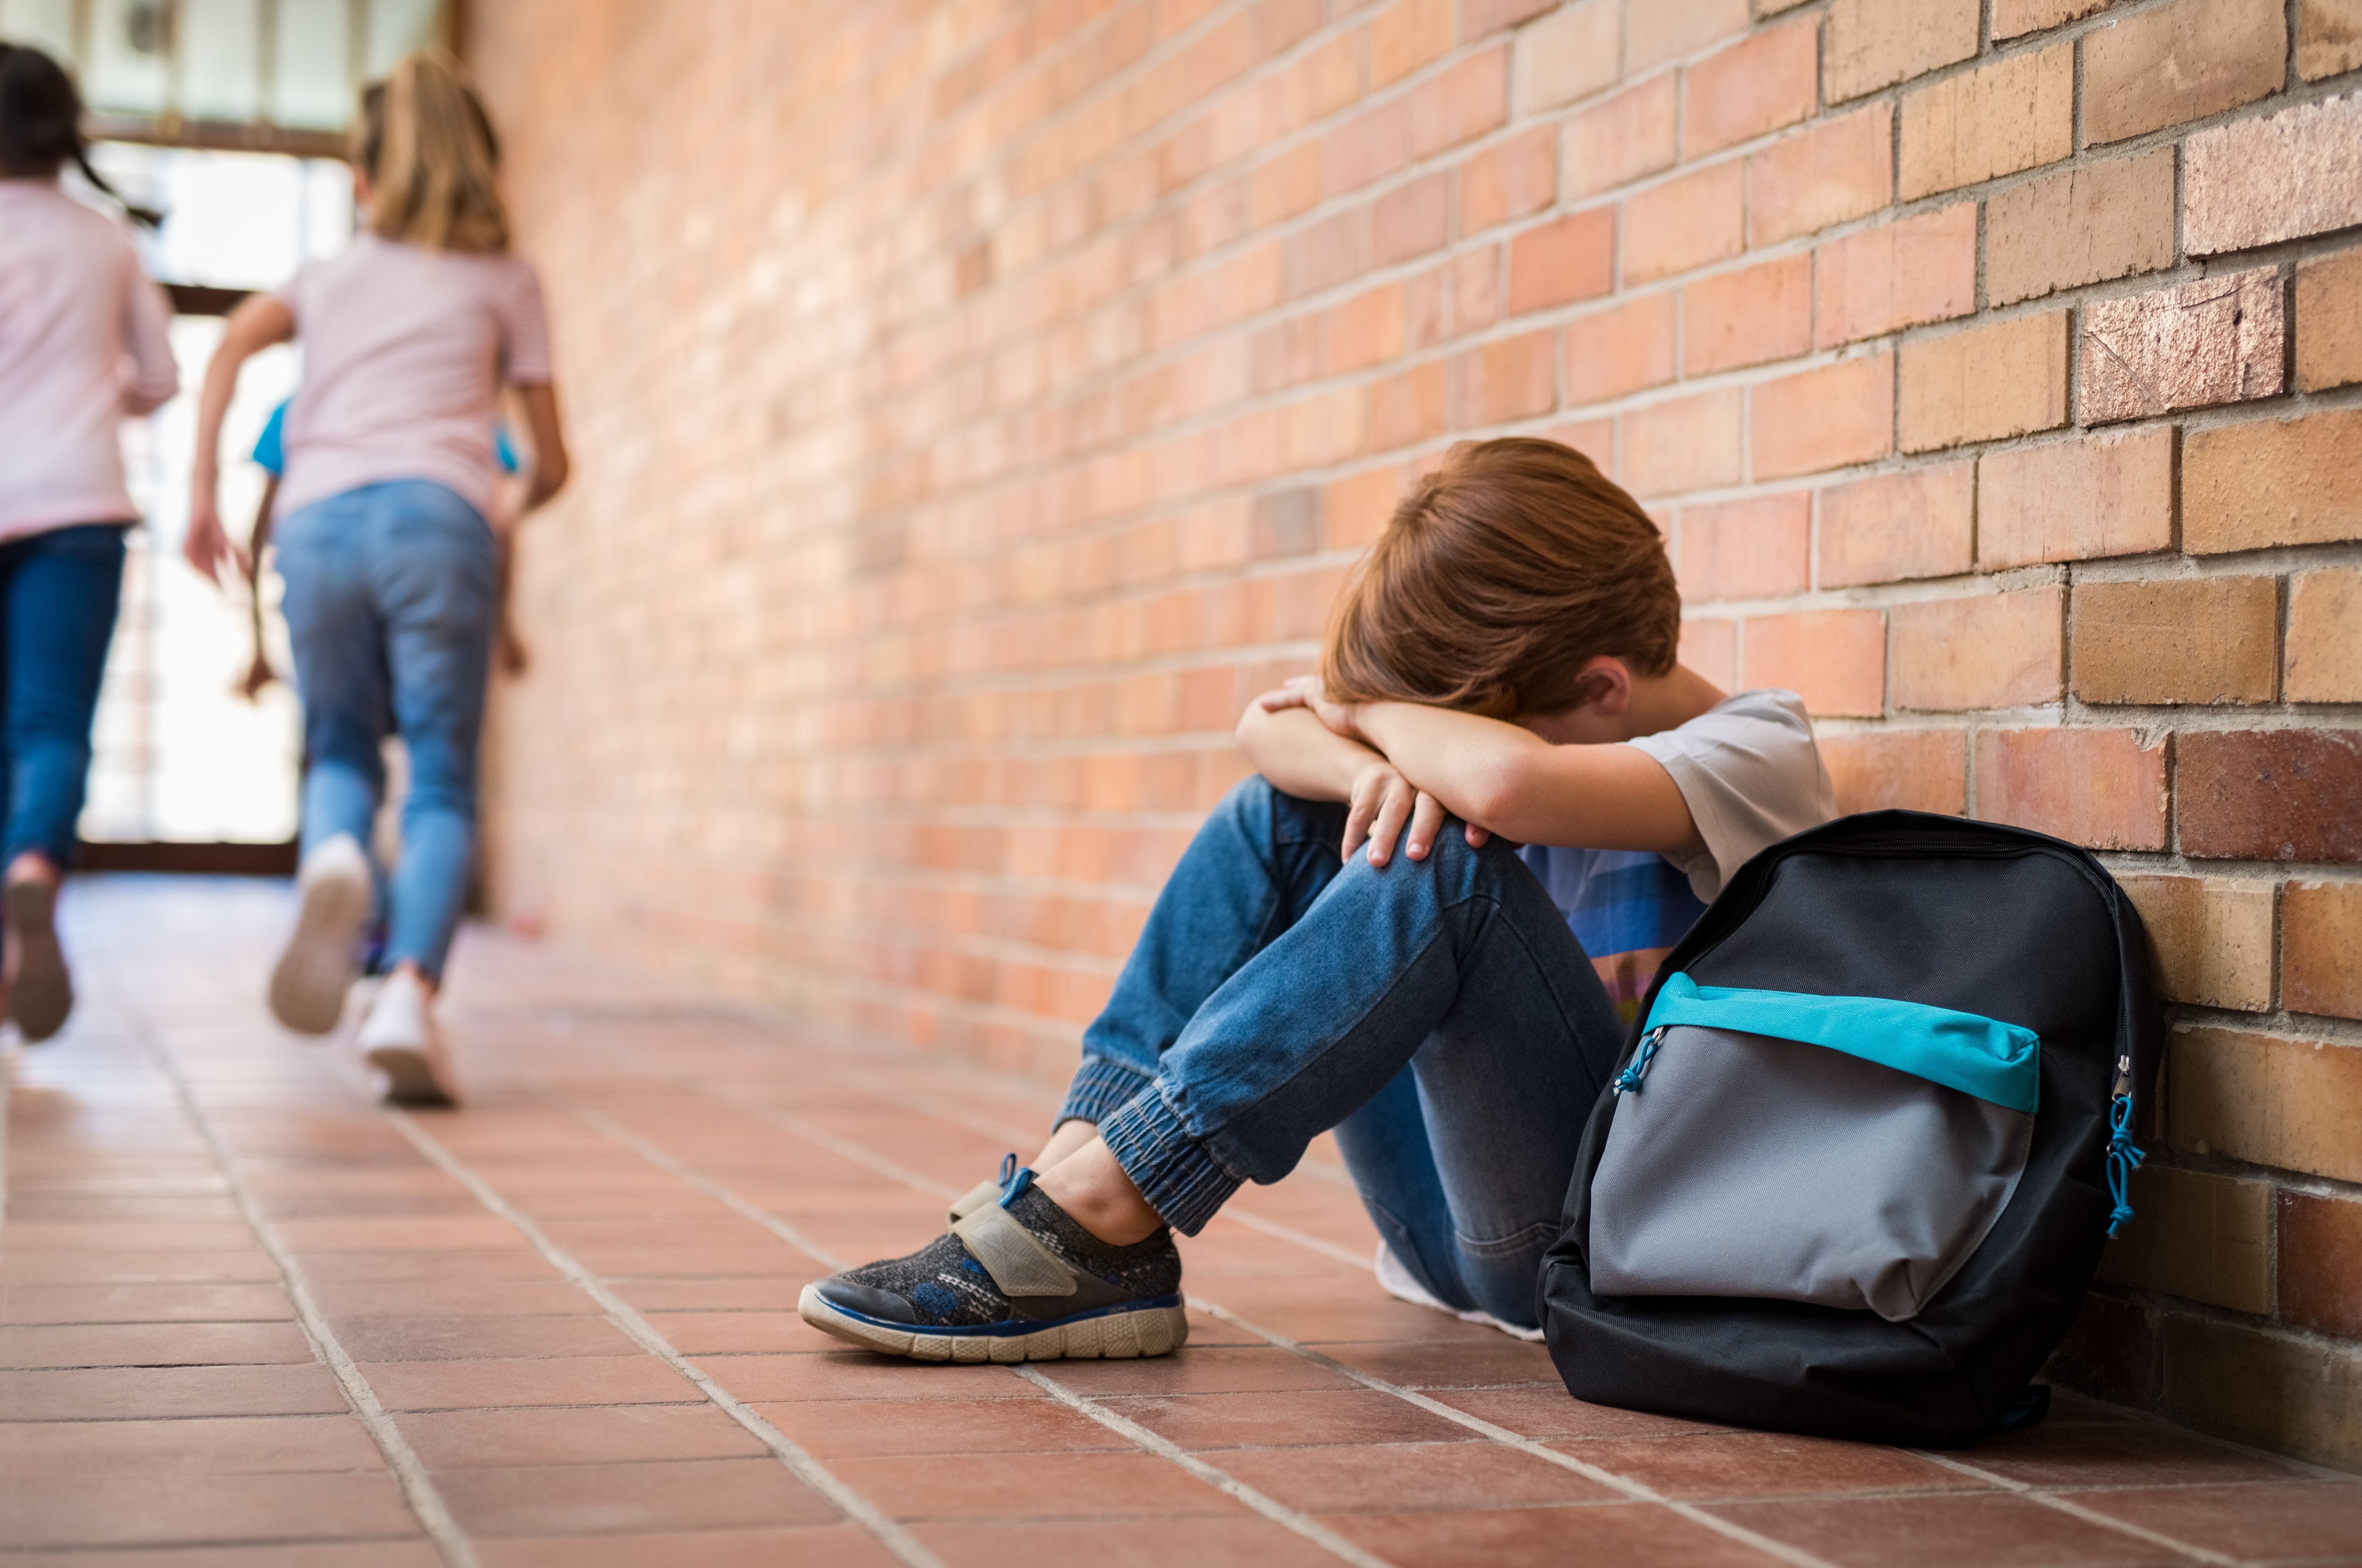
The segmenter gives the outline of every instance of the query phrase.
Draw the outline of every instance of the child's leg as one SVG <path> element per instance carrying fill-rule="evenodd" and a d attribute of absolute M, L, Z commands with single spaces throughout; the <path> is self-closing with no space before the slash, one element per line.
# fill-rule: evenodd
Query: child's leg
<path fill-rule="evenodd" d="M 1300 918 L 1336 877 L 1346 808 L 1341 803 L 1311 802 L 1281 793 L 1257 776 L 1236 785 L 1205 822 L 1161 892 L 1106 1007 L 1083 1035 L 1083 1060 L 1055 1121 L 1097 1122 L 1139 1093 L 1156 1075 L 1162 1058 L 1206 1000 L 1243 965 Z"/>

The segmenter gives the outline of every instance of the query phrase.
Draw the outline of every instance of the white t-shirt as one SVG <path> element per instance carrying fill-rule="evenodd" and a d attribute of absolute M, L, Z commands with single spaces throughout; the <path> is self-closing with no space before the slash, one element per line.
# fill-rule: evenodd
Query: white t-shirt
<path fill-rule="evenodd" d="M 120 440 L 124 418 L 150 412 L 172 397 L 179 381 L 168 336 L 171 309 L 161 290 L 143 274 L 134 246 L 119 224 L 67 195 L 50 180 L 0 179 L 0 542 L 77 524 L 130 522 L 138 515 L 127 490 Z"/>
<path fill-rule="evenodd" d="M 1680 726 L 1628 743 L 1663 765 L 1685 800 L 1705 847 L 1678 858 L 1647 852 L 1529 845 L 1521 853 L 1563 915 L 1620 1012 L 1630 1017 L 1661 961 L 1738 867 L 1764 847 L 1837 816 L 1836 801 L 1802 700 L 1790 690 L 1754 690 L 1735 695 Z"/>
<path fill-rule="evenodd" d="M 514 255 L 436 251 L 364 233 L 339 257 L 304 266 L 277 295 L 293 315 L 304 370 L 285 425 L 286 468 L 275 508 L 280 516 L 358 486 L 397 479 L 426 479 L 445 484 L 481 511 L 489 511 L 500 476 L 492 441 L 501 386 L 547 384 L 551 380 L 549 342 L 539 284 L 531 265 Z"/>

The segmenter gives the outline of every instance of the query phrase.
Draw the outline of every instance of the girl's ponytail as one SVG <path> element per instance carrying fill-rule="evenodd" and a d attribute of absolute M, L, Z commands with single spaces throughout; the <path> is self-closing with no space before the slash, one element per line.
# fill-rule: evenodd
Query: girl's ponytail
<path fill-rule="evenodd" d="M 502 252 L 509 245 L 508 219 L 496 185 L 498 147 L 490 121 L 455 60 L 441 50 L 420 50 L 402 59 L 387 80 L 368 88 L 355 129 L 354 158 L 371 185 L 370 230 L 382 237 L 432 248 L 478 252 Z"/>

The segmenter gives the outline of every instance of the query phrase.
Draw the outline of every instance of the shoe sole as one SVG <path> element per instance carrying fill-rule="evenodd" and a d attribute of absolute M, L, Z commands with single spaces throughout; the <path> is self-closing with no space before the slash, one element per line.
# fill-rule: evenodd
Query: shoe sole
<path fill-rule="evenodd" d="M 386 1102 L 402 1105 L 450 1106 L 458 1104 L 458 1097 L 439 1079 L 426 1053 L 415 1047 L 390 1045 L 370 1049 L 366 1055 L 367 1063 L 386 1076 L 387 1087 L 384 1096 Z"/>
<path fill-rule="evenodd" d="M 319 1036 L 333 1032 L 341 1018 L 348 995 L 359 972 L 354 946 L 370 908 L 370 890 L 365 878 L 325 875 L 304 887 L 296 925 L 272 973 L 268 1000 L 273 1015 L 290 1030 Z"/>
<path fill-rule="evenodd" d="M 28 1042 L 39 1042 L 53 1036 L 62 1028 L 73 1007 L 73 990 L 55 924 L 55 890 L 39 883 L 24 880 L 8 886 L 6 896 L 6 920 L 17 936 L 19 963 L 8 1001 L 8 1011 Z"/>
<path fill-rule="evenodd" d="M 1103 1314 L 1050 1325 L 1030 1333 L 992 1335 L 914 1331 L 884 1324 L 844 1311 L 820 1297 L 815 1285 L 807 1285 L 799 1297 L 798 1310 L 803 1320 L 824 1332 L 865 1349 L 919 1361 L 957 1364 L 1010 1364 L 1065 1359 L 1132 1359 L 1167 1354 L 1182 1346 L 1187 1336 L 1187 1310 L 1180 1306 L 1154 1307 Z"/>

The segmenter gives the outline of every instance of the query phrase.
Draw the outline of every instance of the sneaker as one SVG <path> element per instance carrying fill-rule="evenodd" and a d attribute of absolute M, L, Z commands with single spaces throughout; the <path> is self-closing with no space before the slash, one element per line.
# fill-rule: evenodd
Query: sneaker
<path fill-rule="evenodd" d="M 458 1105 L 461 1099 L 447 1046 L 433 1013 L 431 999 L 424 983 L 412 970 L 400 969 L 386 980 L 369 1008 L 355 1043 L 369 1065 L 385 1077 L 384 1099 L 396 1105 Z"/>
<path fill-rule="evenodd" d="M 1544 1339 L 1542 1329 L 1517 1326 L 1484 1311 L 1453 1308 L 1431 1295 L 1382 1239 L 1378 1245 L 1373 1267 L 1379 1286 L 1396 1298 L 1454 1317 L 1461 1320 L 1483 1325 L 1529 1343 Z"/>
<path fill-rule="evenodd" d="M 16 965 L 8 993 L 7 1011 L 28 1042 L 45 1041 L 62 1029 L 75 999 L 54 920 L 58 884 L 45 877 L 23 876 L 9 880 L 5 893 L 7 934 L 15 940 Z"/>
<path fill-rule="evenodd" d="M 358 972 L 356 942 L 373 901 L 370 866 L 359 842 L 341 834 L 315 847 L 304 858 L 297 878 L 300 904 L 296 925 L 274 968 L 268 991 L 270 1010 L 282 1024 L 300 1032 L 323 1035 L 335 1030 Z"/>
<path fill-rule="evenodd" d="M 804 1286 L 799 1314 L 815 1328 L 864 1349 L 925 1361 L 967 1363 L 1142 1357 L 1166 1354 L 1183 1343 L 1188 1331 L 1180 1286 L 1180 1257 L 1167 1229 L 1140 1242 L 1118 1247 L 1095 1238 L 1032 1185 L 1034 1172 L 1021 1168 L 1007 1182 L 998 1201 L 970 1211 L 946 1234 L 915 1254 L 855 1268 Z"/>

